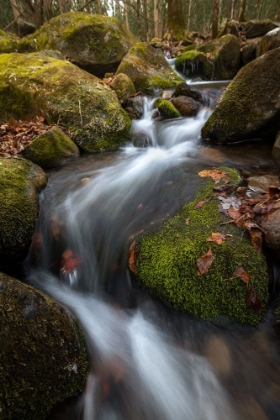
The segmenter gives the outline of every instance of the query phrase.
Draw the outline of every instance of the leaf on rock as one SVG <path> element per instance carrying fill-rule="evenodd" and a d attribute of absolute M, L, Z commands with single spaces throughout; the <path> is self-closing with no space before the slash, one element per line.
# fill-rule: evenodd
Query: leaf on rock
<path fill-rule="evenodd" d="M 244 227 L 247 231 L 250 237 L 251 242 L 252 244 L 259 254 L 261 254 L 262 250 L 263 235 L 267 233 L 257 224 L 249 220 L 247 220 L 243 225 Z"/>
<path fill-rule="evenodd" d="M 259 313 L 261 312 L 261 303 L 258 297 L 257 297 L 255 289 L 253 285 L 252 286 L 248 296 L 246 300 L 246 304 L 247 308 L 251 308 L 250 307 L 254 309 Z"/>
<path fill-rule="evenodd" d="M 199 209 L 205 204 L 209 202 L 213 197 L 214 196 L 210 196 L 208 199 L 201 201 L 195 205 L 194 209 Z"/>
<path fill-rule="evenodd" d="M 209 238 L 205 239 L 210 242 L 214 242 L 219 245 L 222 245 L 224 239 L 225 241 L 226 237 L 224 234 L 220 233 L 213 233 L 213 231 L 211 235 Z"/>
<path fill-rule="evenodd" d="M 200 275 L 206 274 L 209 270 L 215 258 L 212 253 L 212 251 L 210 247 L 206 254 L 204 254 L 201 258 L 197 259 L 197 265 Z"/>
<path fill-rule="evenodd" d="M 232 275 L 233 278 L 239 278 L 241 280 L 248 286 L 250 282 L 251 277 L 249 273 L 245 271 L 243 267 L 242 266 L 238 266 L 235 270 L 233 274 Z"/>
<path fill-rule="evenodd" d="M 135 275 L 136 273 L 135 255 L 135 251 L 136 241 L 135 241 L 130 245 L 129 250 L 129 261 L 128 259 L 129 268 Z"/>
<path fill-rule="evenodd" d="M 229 182 L 229 179 L 226 172 L 224 171 L 220 171 L 216 169 L 211 169 L 213 170 L 204 170 L 198 173 L 199 176 L 204 177 L 211 177 L 216 184 L 220 182 L 222 180 L 226 182 Z"/>

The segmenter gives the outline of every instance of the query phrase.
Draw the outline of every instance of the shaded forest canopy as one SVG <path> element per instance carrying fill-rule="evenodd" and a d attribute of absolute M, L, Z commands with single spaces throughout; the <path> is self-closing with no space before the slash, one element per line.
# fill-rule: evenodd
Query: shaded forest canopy
<path fill-rule="evenodd" d="M 237 19 L 240 15 L 240 11 L 244 6 L 244 15 L 246 19 L 265 19 L 280 20 L 280 9 L 279 0 L 174 0 L 43 0 L 0 0 L 0 8 L 2 12 L 0 18 L 0 28 L 6 30 L 13 30 L 14 26 L 14 22 L 21 18 L 33 24 L 38 28 L 45 22 L 61 13 L 67 12 L 71 10 L 76 10 L 113 16 L 117 17 L 132 32 L 144 41 L 150 40 L 154 37 L 162 38 L 167 29 L 168 23 L 168 6 L 182 4 L 185 23 L 187 31 L 196 31 L 207 34 L 211 31 L 214 5 L 218 3 L 219 9 L 219 25 L 221 26 L 229 19 Z"/>

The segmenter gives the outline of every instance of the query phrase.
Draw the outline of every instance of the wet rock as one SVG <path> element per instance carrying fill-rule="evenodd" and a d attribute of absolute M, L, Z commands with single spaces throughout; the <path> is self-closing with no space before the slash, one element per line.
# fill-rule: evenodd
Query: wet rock
<path fill-rule="evenodd" d="M 58 50 L 63 54 L 64 58 L 93 74 L 99 77 L 103 77 L 106 72 L 115 72 L 119 64 L 130 48 L 136 40 L 136 39 L 120 22 L 117 18 L 81 12 L 69 12 L 60 15 L 50 20 L 46 23 L 33 34 L 22 39 L 19 43 L 18 52 L 31 52 L 49 49 Z"/>
<path fill-rule="evenodd" d="M 256 58 L 256 52 L 257 48 L 255 43 L 247 43 L 241 50 L 241 59 L 244 66 Z"/>
<path fill-rule="evenodd" d="M 69 160 L 79 156 L 80 153 L 78 148 L 71 138 L 65 134 L 62 130 L 57 127 L 54 127 L 49 130 L 35 138 L 30 145 L 26 147 L 22 153 L 25 158 L 42 167 L 43 168 L 52 168 L 61 165 L 65 163 Z"/>
<path fill-rule="evenodd" d="M 269 51 L 274 49 L 280 47 L 280 27 L 278 27 L 269 32 L 260 39 L 257 45 L 256 51 L 256 55 L 259 56 L 264 54 Z"/>
<path fill-rule="evenodd" d="M 0 121 L 5 122 L 13 119 L 25 119 L 42 115 L 48 124 L 56 124 L 59 120 L 59 125 L 67 130 L 73 140 L 79 147 L 88 152 L 101 151 L 99 150 L 118 146 L 128 140 L 131 122 L 128 116 L 121 106 L 114 92 L 101 80 L 67 61 L 55 58 L 53 52 L 45 51 L 36 53 L 24 54 L 13 53 L 0 55 Z"/>
<path fill-rule="evenodd" d="M 143 97 L 141 96 L 136 96 L 138 97 L 130 98 L 129 98 L 124 106 L 124 108 L 131 119 L 141 119 L 143 115 L 144 110 L 143 105 L 144 107 Z"/>
<path fill-rule="evenodd" d="M 115 77 L 114 77 L 111 83 L 110 84 L 111 88 L 115 91 L 119 99 L 122 104 L 126 103 L 128 98 L 132 95 L 136 93 L 136 91 L 134 85 L 131 80 L 127 75 L 120 73 Z"/>
<path fill-rule="evenodd" d="M 264 139 L 266 140 L 275 139 L 276 135 L 280 129 L 280 110 L 279 103 L 280 81 L 280 68 L 278 64 L 280 59 L 280 48 L 273 50 L 254 60 L 242 68 L 227 88 L 216 108 L 202 128 L 201 133 L 203 138 L 207 138 L 218 143 L 228 143 L 251 139 Z"/>
<path fill-rule="evenodd" d="M 80 326 L 67 310 L 58 305 L 55 301 L 36 289 L 0 272 L 0 301 L 1 315 L 0 319 L 1 339 L 2 344 L 0 348 L 1 390 L 0 394 L 1 418 L 7 420 L 12 420 L 24 417 L 30 420 L 44 420 L 52 408 L 67 397 L 80 394 L 84 390 L 88 369 L 88 363 L 85 342 Z"/>
<path fill-rule="evenodd" d="M 132 133 L 132 140 L 133 144 L 135 147 L 144 148 L 152 145 L 152 141 L 148 134 L 146 132 L 142 132 L 136 132 Z"/>
<path fill-rule="evenodd" d="M 163 89 L 174 88 L 177 84 L 182 82 L 183 80 L 171 67 L 166 60 L 161 50 L 154 48 L 147 43 L 136 43 L 129 51 L 122 61 L 117 70 L 117 74 L 122 73 L 126 74 L 132 81 L 137 91 L 140 91 L 147 94 L 153 94 L 156 89 Z"/>
<path fill-rule="evenodd" d="M 204 80 L 212 80 L 213 74 L 213 63 L 207 58 L 206 54 L 195 50 L 191 50 L 184 53 L 176 58 L 175 63 L 176 69 L 182 73 L 188 78 L 194 78 L 198 77 Z"/>
<path fill-rule="evenodd" d="M 189 117 L 197 115 L 198 112 L 200 107 L 200 104 L 190 97 L 184 96 L 179 96 L 171 100 L 172 103 L 175 107 L 180 113 L 183 116 Z"/>
<path fill-rule="evenodd" d="M 38 192 L 46 185 L 47 179 L 46 175 L 40 167 L 25 159 L 13 159 L 15 158 L 6 159 L 0 158 L 0 229 L 1 233 L 0 238 L 0 268 L 4 269 L 24 259 L 28 251 L 37 220 L 38 206 Z"/>
<path fill-rule="evenodd" d="M 180 114 L 177 109 L 172 103 L 173 102 L 169 101 L 158 98 L 156 101 L 156 105 L 160 114 L 163 118 L 176 118 L 180 117 Z"/>
<path fill-rule="evenodd" d="M 272 21 L 268 19 L 263 19 L 265 20 L 251 20 L 247 22 L 243 23 L 244 30 L 246 38 L 255 38 L 263 36 L 269 32 L 270 31 L 278 27 L 278 25 Z"/>
<path fill-rule="evenodd" d="M 208 361 L 210 362 L 215 373 L 218 375 L 226 376 L 230 374 L 232 370 L 232 362 L 231 358 L 230 349 L 225 340 L 221 337 L 212 335 L 207 343 L 205 350 L 205 355 Z"/>
<path fill-rule="evenodd" d="M 196 101 L 198 101 L 202 103 L 204 102 L 204 98 L 202 93 L 199 91 L 190 87 L 187 83 L 182 83 L 176 87 L 174 95 L 177 97 L 178 96 L 186 96 L 192 98 Z"/>
<path fill-rule="evenodd" d="M 265 243 L 268 248 L 274 250 L 279 257 L 280 253 L 280 209 L 273 209 L 270 211 L 262 216 L 258 222 L 262 228 L 266 231 L 265 239 Z"/>
<path fill-rule="evenodd" d="M 169 100 L 171 99 L 173 95 L 175 90 L 174 89 L 172 90 L 164 90 L 161 94 L 161 98 L 165 100 Z"/>
<path fill-rule="evenodd" d="M 273 146 L 272 152 L 272 156 L 273 158 L 278 164 L 280 167 L 280 130 L 277 134 L 275 142 Z"/>

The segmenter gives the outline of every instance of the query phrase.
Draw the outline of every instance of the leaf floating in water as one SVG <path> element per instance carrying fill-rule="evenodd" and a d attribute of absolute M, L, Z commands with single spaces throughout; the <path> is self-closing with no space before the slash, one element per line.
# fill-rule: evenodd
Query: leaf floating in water
<path fill-rule="evenodd" d="M 254 309 L 259 313 L 261 312 L 261 303 L 258 297 L 257 297 L 255 289 L 253 285 L 252 286 L 248 296 L 246 300 L 246 305 L 249 309 L 250 307 Z"/>
<path fill-rule="evenodd" d="M 129 250 L 129 258 L 128 265 L 129 263 L 129 268 L 135 275 L 136 273 L 135 254 L 135 252 L 136 241 L 135 241 L 130 245 Z"/>
<path fill-rule="evenodd" d="M 220 171 L 216 169 L 211 169 L 213 170 L 204 170 L 198 173 L 199 176 L 204 177 L 211 177 L 216 184 L 220 182 L 222 180 L 225 182 L 229 182 L 229 179 L 226 172 L 224 171 Z"/>
<path fill-rule="evenodd" d="M 199 272 L 201 275 L 206 274 L 209 270 L 215 258 L 212 253 L 212 251 L 210 247 L 208 251 L 208 252 L 201 257 L 202 258 L 197 259 L 197 265 Z"/>
<path fill-rule="evenodd" d="M 213 233 L 213 231 L 211 235 L 209 238 L 205 239 L 210 242 L 213 242 L 219 245 L 222 245 L 223 241 L 224 240 L 226 239 L 226 235 L 225 235 L 221 233 Z"/>
<path fill-rule="evenodd" d="M 245 269 L 241 266 L 238 266 L 235 270 L 233 274 L 232 275 L 233 278 L 239 278 L 241 280 L 248 286 L 251 278 L 250 274 L 244 270 Z"/>

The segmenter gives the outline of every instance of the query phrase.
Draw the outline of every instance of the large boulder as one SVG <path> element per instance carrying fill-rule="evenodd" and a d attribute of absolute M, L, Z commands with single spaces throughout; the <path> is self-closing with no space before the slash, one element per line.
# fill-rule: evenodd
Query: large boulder
<path fill-rule="evenodd" d="M 137 91 L 140 91 L 147 94 L 153 94 L 155 90 L 173 88 L 179 83 L 183 83 L 183 79 L 173 70 L 166 60 L 161 50 L 154 48 L 147 43 L 136 43 L 129 51 L 122 61 L 117 70 L 117 74 L 122 73 L 126 74 L 132 81 Z"/>
<path fill-rule="evenodd" d="M 193 78 L 194 77 L 201 77 L 207 80 L 225 80 L 232 79 L 237 73 L 240 68 L 240 41 L 236 36 L 228 34 L 196 47 L 196 50 L 188 51 L 177 58 L 175 62 L 176 69 L 182 72 L 187 77 Z"/>
<path fill-rule="evenodd" d="M 5 33 L 4 31 L 0 30 L 0 54 L 5 53 L 9 53 L 17 51 L 18 41 L 15 35 L 11 33 Z"/>
<path fill-rule="evenodd" d="M 23 38 L 19 43 L 18 52 L 31 52 L 48 49 L 59 50 L 63 56 L 73 63 L 93 74 L 102 77 L 107 72 L 115 72 L 122 59 L 136 40 L 134 36 L 123 26 L 117 18 L 86 13 L 82 12 L 70 12 L 59 15 L 46 23 L 33 34 Z"/>
<path fill-rule="evenodd" d="M 277 133 L 280 129 L 280 69 L 279 65 L 280 55 L 280 48 L 277 48 L 254 60 L 241 69 L 238 74 L 230 84 L 221 99 L 214 111 L 204 125 L 201 132 L 203 138 L 209 139 L 218 143 L 227 143 L 250 139 L 266 139 L 275 138 Z"/>
<path fill-rule="evenodd" d="M 0 303 L 1 313 L 0 320 L 1 340 L 0 353 L 1 385 L 0 395 L 1 419 L 10 420 L 19 419 L 23 417 L 29 420 L 44 420 L 52 408 L 59 402 L 70 396 L 78 395 L 84 390 L 88 369 L 88 363 L 85 342 L 80 326 L 67 310 L 58 305 L 55 301 L 36 289 L 0 272 Z"/>
<path fill-rule="evenodd" d="M 74 142 L 58 127 L 55 126 L 50 129 L 36 137 L 24 150 L 22 153 L 25 158 L 45 169 L 56 167 L 61 165 L 65 163 L 69 160 L 79 156 L 80 153 L 78 148 Z"/>
<path fill-rule="evenodd" d="M 226 223 L 229 219 L 219 211 L 219 201 L 217 197 L 213 197 L 213 187 L 219 184 L 201 178 L 196 181 L 200 188 L 194 199 L 184 206 L 181 212 L 166 222 L 155 232 L 145 234 L 136 245 L 135 251 L 136 265 L 136 280 L 151 293 L 167 304 L 180 311 L 186 312 L 202 318 L 211 319 L 221 316 L 226 316 L 242 323 L 256 324 L 260 322 L 266 312 L 269 296 L 269 281 L 265 257 L 258 253 L 244 233 L 242 229 L 231 223 Z M 239 178 L 236 172 L 227 168 L 217 168 L 226 173 L 232 183 L 238 182 Z M 234 273 L 239 266 L 248 274 L 247 279 L 242 280 Z M 259 298 L 259 306 L 252 307 L 249 295 L 254 289 L 255 303 Z M 214 242 L 218 235 L 222 235 L 220 242 Z"/>
<path fill-rule="evenodd" d="M 261 20 L 251 20 L 246 22 L 242 24 L 243 26 L 243 30 L 245 34 L 246 38 L 255 38 L 263 36 L 266 34 L 270 31 L 278 27 L 278 25 L 272 21 L 268 19 L 265 19 Z"/>
<path fill-rule="evenodd" d="M 265 53 L 276 48 L 280 48 L 280 27 L 277 27 L 262 37 L 259 41 L 256 48 L 256 52 L 257 56 L 263 55 Z"/>
<path fill-rule="evenodd" d="M 69 62 L 58 58 L 56 53 L 46 52 L 23 54 L 14 53 L 0 55 L 0 121 L 5 122 L 11 119 L 21 119 L 42 115 L 49 124 L 58 124 L 63 128 L 67 129 L 75 143 L 87 152 L 91 152 L 110 147 L 114 147 L 128 140 L 131 120 L 122 108 L 115 93 L 104 83 L 99 79 Z"/>
<path fill-rule="evenodd" d="M 8 159 L 0 158 L 0 233 L 0 266 L 2 269 L 20 261 L 26 256 L 34 231 L 37 219 L 38 207 L 38 193 L 43 186 L 45 186 L 47 179 L 46 175 L 40 167 L 27 160 L 16 159 L 12 158 Z"/>

